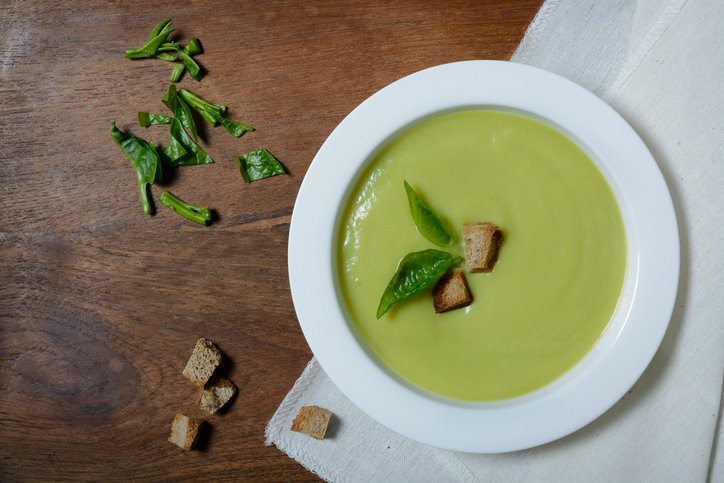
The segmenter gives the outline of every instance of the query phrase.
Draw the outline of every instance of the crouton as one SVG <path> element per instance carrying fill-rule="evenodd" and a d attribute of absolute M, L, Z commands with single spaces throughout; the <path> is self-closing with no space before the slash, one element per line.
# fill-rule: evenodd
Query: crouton
<path fill-rule="evenodd" d="M 435 312 L 440 313 L 468 306 L 472 303 L 473 299 L 471 294 L 464 274 L 461 269 L 455 269 L 450 271 L 441 278 L 435 286 L 432 293 Z"/>
<path fill-rule="evenodd" d="M 291 430 L 297 432 L 301 432 L 317 439 L 324 439 L 332 414 L 329 410 L 316 406 L 302 406 L 292 424 Z"/>
<path fill-rule="evenodd" d="M 177 413 L 172 423 L 170 438 L 169 436 L 168 441 L 187 451 L 192 450 L 199 436 L 201 428 L 205 421 L 187 417 L 187 416 Z"/>
<path fill-rule="evenodd" d="M 233 397 L 237 390 L 232 382 L 223 378 L 214 376 L 208 382 L 200 395 L 199 402 L 199 408 L 211 414 L 215 413 L 225 405 Z"/>
<path fill-rule="evenodd" d="M 497 225 L 490 223 L 463 224 L 464 249 L 467 269 L 471 272 L 475 273 L 480 272 L 491 272 L 497 259 L 499 246 L 502 240 L 502 235 Z"/>
<path fill-rule="evenodd" d="M 182 374 L 197 386 L 203 387 L 207 382 L 221 361 L 221 354 L 218 348 L 209 340 L 202 338 L 197 341 L 192 354 L 185 367 Z"/>

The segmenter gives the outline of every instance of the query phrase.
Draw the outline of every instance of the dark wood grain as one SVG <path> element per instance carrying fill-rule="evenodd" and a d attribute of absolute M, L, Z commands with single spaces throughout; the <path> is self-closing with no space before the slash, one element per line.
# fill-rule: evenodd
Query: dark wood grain
<path fill-rule="evenodd" d="M 263 481 L 304 481 L 316 478 L 276 449 L 263 446 L 264 426 L 311 356 L 297 324 L 287 282 L 286 255 L 289 222 L 298 188 L 316 150 L 338 122 L 363 99 L 390 82 L 422 68 L 451 61 L 482 58 L 508 59 L 538 8 L 539 0 L 511 1 L 337 2 L 53 2 L 26 0 L 0 4 L 0 416 L 0 480 L 43 479 L 243 479 Z M 111 141 L 107 133 L 110 121 L 158 143 L 166 143 L 166 128 L 140 129 L 134 121 L 137 110 L 165 111 L 160 102 L 171 67 L 162 61 L 132 61 L 122 58 L 123 49 L 141 44 L 156 21 L 171 16 L 185 38 L 199 36 L 206 52 L 198 58 L 209 72 L 200 84 L 186 78 L 183 83 L 209 99 L 230 105 L 231 117 L 255 125 L 259 131 L 238 140 L 219 130 L 207 129 L 207 147 L 217 164 L 177 170 L 169 187 L 181 198 L 215 207 L 221 218 L 209 228 L 196 226 L 160 206 L 155 217 L 143 217 L 130 164 Z M 209 417 L 212 428 L 205 450 L 185 453 L 165 441 L 175 412 L 201 416 L 193 401 L 195 390 L 180 374 L 196 339 L 202 335 L 216 341 L 231 362 L 228 373 L 241 392 L 226 414 Z M 242 152 L 265 145 L 285 163 L 292 175 L 244 186 L 232 158 Z"/>

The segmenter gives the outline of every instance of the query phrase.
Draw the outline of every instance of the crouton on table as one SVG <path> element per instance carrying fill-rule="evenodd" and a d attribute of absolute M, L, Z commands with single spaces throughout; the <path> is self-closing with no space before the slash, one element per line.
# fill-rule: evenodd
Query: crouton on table
<path fill-rule="evenodd" d="M 472 303 L 473 299 L 471 294 L 464 274 L 461 269 L 453 269 L 445 274 L 437 283 L 432 291 L 434 308 L 436 313 L 440 313 L 468 306 Z"/>
<path fill-rule="evenodd" d="M 171 434 L 168 441 L 187 451 L 193 449 L 199 435 L 199 432 L 204 422 L 203 420 L 194 419 L 177 413 L 172 423 Z"/>
<path fill-rule="evenodd" d="M 481 272 L 491 272 L 497 259 L 498 251 L 502 238 L 502 234 L 497 225 L 490 223 L 463 224 L 464 253 L 465 252 L 466 267 L 469 271 L 474 273 Z"/>
<path fill-rule="evenodd" d="M 301 432 L 320 440 L 324 439 L 332 414 L 329 410 L 316 406 L 302 406 L 292 424 L 291 430 L 297 432 Z"/>
<path fill-rule="evenodd" d="M 233 397 L 237 390 L 233 383 L 226 379 L 220 377 L 214 376 L 208 382 L 200 395 L 199 404 L 200 409 L 212 414 L 217 412 L 221 408 Z"/>
<path fill-rule="evenodd" d="M 203 387 L 209 379 L 218 365 L 221 363 L 221 354 L 218 348 L 210 341 L 204 338 L 202 338 L 197 341 L 192 354 L 183 371 L 183 375 L 190 380 L 197 386 Z"/>

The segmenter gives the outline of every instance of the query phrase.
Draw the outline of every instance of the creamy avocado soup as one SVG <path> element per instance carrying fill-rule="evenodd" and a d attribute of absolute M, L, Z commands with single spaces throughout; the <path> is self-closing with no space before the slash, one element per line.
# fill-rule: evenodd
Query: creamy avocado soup
<path fill-rule="evenodd" d="M 338 258 L 341 291 L 353 323 L 366 343 L 392 370 L 415 385 L 438 394 L 462 400 L 485 401 L 512 398 L 547 385 L 574 366 L 595 344 L 614 312 L 623 283 L 626 255 L 626 243 L 622 218 L 611 188 L 592 160 L 574 142 L 546 124 L 518 114 L 489 110 L 474 110 L 441 115 L 415 125 L 395 139 L 374 158 L 352 191 L 342 218 Z M 463 223 L 491 222 L 499 225 L 504 237 L 493 273 L 464 273 L 475 301 L 468 307 L 436 315 L 429 289 L 393 307 L 379 319 L 375 317 L 380 298 L 402 257 L 411 252 L 435 248 L 463 255 L 461 228 Z M 444 220 L 456 239 L 449 248 L 436 247 L 419 234 L 411 217 L 404 185 L 405 179 Z"/>

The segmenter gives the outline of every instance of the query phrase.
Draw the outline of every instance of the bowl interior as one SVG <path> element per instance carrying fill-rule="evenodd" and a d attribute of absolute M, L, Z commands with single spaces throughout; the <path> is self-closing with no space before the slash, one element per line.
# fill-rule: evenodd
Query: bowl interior
<path fill-rule="evenodd" d="M 338 322 L 344 325 L 369 360 L 377 366 L 383 373 L 397 384 L 420 395 L 446 404 L 467 407 L 492 407 L 509 406 L 528 402 L 543 397 L 576 379 L 582 373 L 611 347 L 626 321 L 635 288 L 638 254 L 638 245 L 634 230 L 622 191 L 606 166 L 591 148 L 579 140 L 573 133 L 540 114 L 506 105 L 482 105 L 466 104 L 436 111 L 420 117 L 397 128 L 381 142 L 366 153 L 357 153 L 350 162 L 357 164 L 357 169 L 346 184 L 346 189 L 337 210 L 334 223 L 333 239 L 330 244 L 333 248 L 331 268 L 337 303 L 345 319 Z M 403 133 L 417 125 L 433 118 L 450 113 L 471 110 L 488 110 L 509 112 L 528 117 L 541 122 L 557 130 L 571 140 L 588 155 L 605 178 L 612 190 L 623 220 L 626 238 L 627 252 L 624 279 L 617 304 L 609 322 L 598 340 L 587 354 L 575 365 L 554 381 L 538 389 L 514 398 L 492 401 L 470 401 L 455 399 L 429 391 L 407 380 L 387 365 L 371 348 L 360 332 L 348 309 L 346 301 L 341 289 L 339 274 L 339 258 L 336 250 L 339 246 L 345 211 L 353 191 L 370 164 L 385 148 Z"/>

